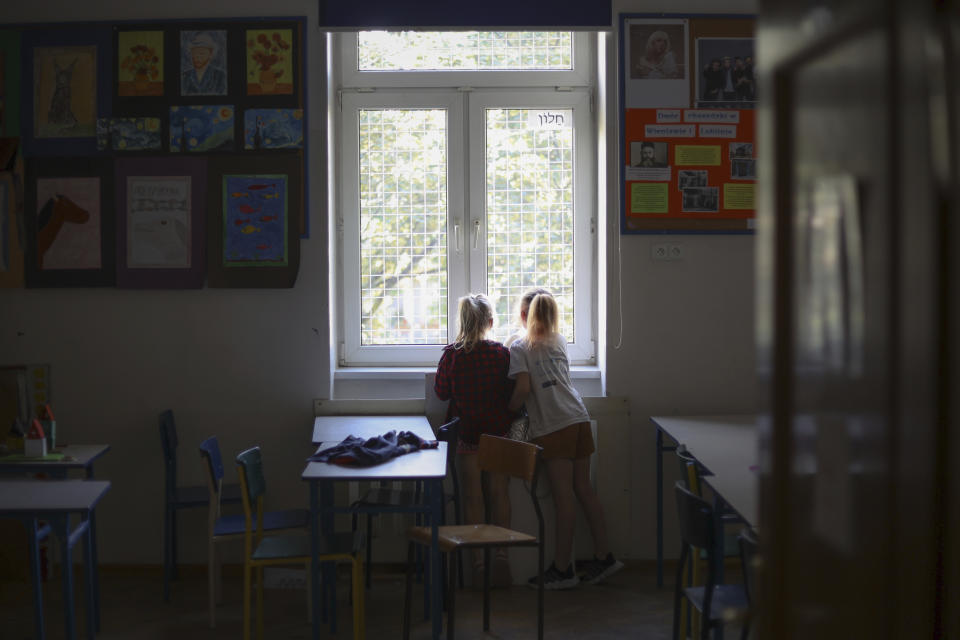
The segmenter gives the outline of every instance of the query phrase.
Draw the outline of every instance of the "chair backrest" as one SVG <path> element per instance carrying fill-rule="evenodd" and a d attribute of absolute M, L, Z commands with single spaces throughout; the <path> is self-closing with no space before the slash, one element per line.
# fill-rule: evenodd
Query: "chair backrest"
<path fill-rule="evenodd" d="M 210 481 L 210 485 L 214 492 L 219 494 L 224 476 L 224 469 L 220 450 L 217 437 L 212 435 L 200 443 L 199 450 L 202 459 L 205 461 Z"/>
<path fill-rule="evenodd" d="M 708 567 L 713 565 L 714 541 L 715 537 L 712 506 L 708 502 L 684 487 L 682 482 L 678 481 L 675 486 L 679 522 L 681 538 L 685 544 L 700 548 L 705 549 L 708 557 Z"/>
<path fill-rule="evenodd" d="M 237 454 L 236 460 L 243 490 L 247 498 L 246 502 L 253 507 L 257 499 L 266 493 L 266 484 L 263 472 L 261 448 L 256 446 Z"/>
<path fill-rule="evenodd" d="M 538 455 L 542 448 L 531 443 L 493 436 L 488 434 L 482 434 L 479 439 L 478 462 L 481 471 L 506 474 L 512 477 L 516 477 L 531 483 L 535 482 L 538 462 Z"/>
<path fill-rule="evenodd" d="M 448 443 L 447 452 L 447 466 L 448 470 L 454 470 L 456 455 L 456 451 L 459 442 L 460 424 L 460 417 L 455 417 L 447 423 L 439 427 L 437 431 L 437 439 Z"/>
<path fill-rule="evenodd" d="M 675 451 L 681 472 L 681 481 L 685 487 L 697 495 L 702 497 L 702 488 L 700 484 L 700 478 L 698 464 L 695 458 L 684 449 L 679 448 Z"/>
<path fill-rule="evenodd" d="M 169 409 L 160 413 L 158 418 L 159 430 L 164 460 L 165 477 L 166 489 L 169 495 L 175 487 L 177 475 L 176 466 L 176 450 L 178 443 L 173 412 Z"/>
<path fill-rule="evenodd" d="M 754 597 L 756 581 L 756 572 L 759 556 L 759 545 L 755 534 L 750 528 L 744 528 L 740 533 L 738 537 L 742 567 L 744 587 L 749 603 L 754 604 Z"/>

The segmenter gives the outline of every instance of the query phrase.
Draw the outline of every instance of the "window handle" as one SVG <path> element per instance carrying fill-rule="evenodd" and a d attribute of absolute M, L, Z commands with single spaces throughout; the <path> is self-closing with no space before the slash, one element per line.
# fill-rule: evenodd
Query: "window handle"
<path fill-rule="evenodd" d="M 480 230 L 480 219 L 474 219 L 473 224 L 474 228 L 473 243 L 473 248 L 475 251 L 478 247 L 478 241 Z"/>
<path fill-rule="evenodd" d="M 460 252 L 461 248 L 460 223 L 454 223 L 454 230 L 455 248 L 456 252 Z"/>

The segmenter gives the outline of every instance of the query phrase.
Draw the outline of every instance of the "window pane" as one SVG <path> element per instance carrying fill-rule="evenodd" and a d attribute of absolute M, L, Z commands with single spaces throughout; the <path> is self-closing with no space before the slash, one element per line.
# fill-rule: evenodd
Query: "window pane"
<path fill-rule="evenodd" d="M 574 336 L 574 300 L 573 113 L 571 109 L 538 110 L 534 109 L 486 109 L 485 114 L 486 144 L 487 284 L 487 292 L 496 309 L 496 335 L 503 340 L 516 328 L 516 302 L 525 291 L 536 286 L 547 288 L 556 298 L 560 311 L 560 329 L 569 342 Z"/>
<path fill-rule="evenodd" d="M 573 57 L 572 32 L 481 32 L 471 31 L 439 32 L 413 31 L 392 32 L 384 31 L 368 31 L 358 33 L 358 67 L 360 71 L 497 70 L 571 70 Z"/>
<path fill-rule="evenodd" d="M 447 212 L 447 115 L 445 109 L 361 109 L 359 113 L 361 345 L 445 344 L 447 340 L 447 267 L 446 234 Z"/>

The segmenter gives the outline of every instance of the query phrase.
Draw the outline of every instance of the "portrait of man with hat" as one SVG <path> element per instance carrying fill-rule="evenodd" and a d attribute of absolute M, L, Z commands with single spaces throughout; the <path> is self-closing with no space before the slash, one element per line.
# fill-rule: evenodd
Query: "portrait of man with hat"
<path fill-rule="evenodd" d="M 226 31 L 181 31 L 181 95 L 227 95 L 227 77 L 225 67 L 225 53 Z"/>

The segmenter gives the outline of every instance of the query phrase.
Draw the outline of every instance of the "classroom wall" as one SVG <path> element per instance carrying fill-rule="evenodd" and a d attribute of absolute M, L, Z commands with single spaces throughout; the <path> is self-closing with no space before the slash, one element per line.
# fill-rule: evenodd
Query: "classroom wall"
<path fill-rule="evenodd" d="M 0 363 L 50 363 L 59 438 L 65 441 L 111 444 L 113 450 L 96 465 L 97 476 L 114 482 L 99 511 L 100 555 L 104 563 L 155 564 L 160 560 L 162 469 L 156 417 L 166 407 L 175 410 L 181 444 L 181 482 L 203 483 L 196 444 L 209 434 L 218 434 L 225 458 L 255 443 L 263 446 L 272 507 L 303 506 L 308 492 L 298 476 L 309 447 L 313 399 L 329 396 L 328 251 L 322 199 L 317 188 L 310 199 L 311 238 L 301 241 L 301 266 L 295 288 L 284 290 L 137 291 L 109 289 L 0 290 Z M 752 411 L 755 398 L 753 340 L 753 236 L 674 236 L 684 247 L 682 262 L 651 262 L 649 246 L 663 236 L 619 236 L 617 102 L 613 93 L 607 106 L 608 222 L 606 312 L 605 384 L 608 395 L 629 397 L 629 448 L 634 454 L 617 464 L 616 481 L 600 487 L 606 503 L 630 505 L 609 514 L 612 526 L 631 529 L 630 544 L 616 551 L 626 557 L 648 559 L 654 556 L 653 432 L 649 415 Z M 4 19 L 11 22 L 154 19 L 261 16 L 263 3 L 243 0 L 217 4 L 175 0 L 147 5 L 101 1 L 40 0 L 4 6 Z M 321 83 L 314 73 L 308 90 L 310 175 L 311 187 L 322 182 Z M 316 29 L 316 0 L 273 0 L 271 16 L 307 16 L 308 60 L 320 60 L 323 45 Z M 181 555 L 186 562 L 205 562 L 205 513 L 181 515 Z M 716 12 L 714 2 L 614 2 L 614 28 L 620 11 Z M 725 12 L 755 12 L 755 1 L 727 0 Z M 608 86 L 616 90 L 615 46 L 608 61 Z M 672 509 L 668 509 L 667 541 L 675 540 Z M 668 464 L 667 482 L 672 482 L 674 465 Z"/>

